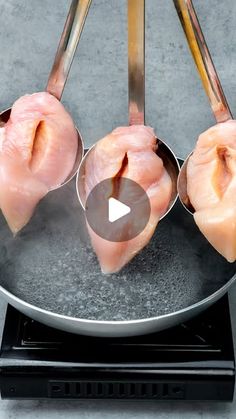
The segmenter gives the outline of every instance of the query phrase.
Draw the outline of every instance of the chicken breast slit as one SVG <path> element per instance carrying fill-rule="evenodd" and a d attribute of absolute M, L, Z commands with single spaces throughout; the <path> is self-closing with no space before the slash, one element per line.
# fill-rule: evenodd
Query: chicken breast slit
<path fill-rule="evenodd" d="M 106 190 L 107 198 L 113 197 L 125 203 L 128 195 L 134 205 L 142 206 L 141 198 L 134 186 L 121 181 L 122 178 L 130 179 L 143 188 L 149 200 L 151 209 L 150 217 L 144 230 L 131 240 L 112 242 L 101 237 L 87 224 L 92 245 L 100 263 L 101 269 L 103 273 L 112 273 L 117 272 L 121 269 L 140 251 L 149 243 L 159 221 L 159 220 L 166 211 L 170 203 L 172 192 L 172 182 L 170 177 L 166 170 L 160 157 L 156 154 L 157 146 L 157 142 L 153 129 L 149 127 L 138 125 L 139 126 L 121 127 L 116 129 L 98 142 L 88 155 L 86 159 L 84 182 L 84 188 L 87 197 L 94 187 L 105 179 L 111 179 L 111 187 L 109 186 L 109 194 Z M 139 220 L 125 217 L 119 221 L 119 229 L 117 233 L 121 239 L 124 235 L 124 232 L 131 229 L 130 223 L 134 224 L 139 222 Z"/>
<path fill-rule="evenodd" d="M 212 127 L 199 136 L 195 149 L 189 159 L 187 167 L 187 192 L 191 203 L 195 211 L 194 216 L 195 221 L 200 230 L 206 238 L 217 251 L 230 262 L 236 261 L 236 120 L 230 120 Z"/>

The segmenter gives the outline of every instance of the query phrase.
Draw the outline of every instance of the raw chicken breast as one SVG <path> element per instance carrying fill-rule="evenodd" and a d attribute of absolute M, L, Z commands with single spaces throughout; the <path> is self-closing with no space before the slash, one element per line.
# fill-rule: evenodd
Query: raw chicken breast
<path fill-rule="evenodd" d="M 55 188 L 65 181 L 72 169 L 75 161 L 78 145 L 76 129 L 70 116 L 59 101 L 47 92 L 42 92 L 24 96 L 14 103 L 9 120 L 0 130 L 0 207 L 14 235 L 29 221 L 37 204 L 50 190 Z"/>
<path fill-rule="evenodd" d="M 114 178 L 122 170 L 121 176 L 132 180 L 139 184 L 146 192 L 150 200 L 151 212 L 150 219 L 144 230 L 137 236 L 131 240 L 120 242 L 112 242 L 99 237 L 88 225 L 88 229 L 93 247 L 97 255 L 103 273 L 113 273 L 118 271 L 125 265 L 144 247 L 148 244 L 154 232 L 160 218 L 165 213 L 169 206 L 172 194 L 172 182 L 170 177 L 164 167 L 162 161 L 156 154 L 157 145 L 155 135 L 152 128 L 140 125 L 135 126 L 125 127 L 118 128 L 98 142 L 94 148 L 89 154 L 86 160 L 85 173 L 85 190 L 87 198 L 92 189 L 101 181 L 108 178 Z M 128 229 L 127 220 L 119 220 L 119 229 Z M 125 191 L 120 188 L 119 195 L 115 198 L 124 202 Z M 111 182 L 111 197 L 112 195 L 112 180 Z M 139 201 L 135 203 L 139 206 Z"/>
<path fill-rule="evenodd" d="M 196 223 L 200 230 L 216 250 L 230 262 L 236 261 L 236 121 L 231 120 L 224 123 L 220 123 L 200 135 L 195 149 L 189 160 L 187 167 L 187 192 L 192 205 L 195 209 L 194 218 Z"/>

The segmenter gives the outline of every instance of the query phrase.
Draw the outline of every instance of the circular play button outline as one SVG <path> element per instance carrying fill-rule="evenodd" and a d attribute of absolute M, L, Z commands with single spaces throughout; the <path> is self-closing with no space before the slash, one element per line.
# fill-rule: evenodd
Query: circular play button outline
<path fill-rule="evenodd" d="M 85 205 L 85 213 L 87 222 L 90 227 L 99 237 L 112 242 L 122 242 L 131 240 L 140 234 L 145 228 L 150 218 L 151 210 L 150 201 L 144 189 L 139 184 L 132 180 L 122 176 L 118 178 L 108 178 L 101 181 L 92 189 L 87 198 Z"/>

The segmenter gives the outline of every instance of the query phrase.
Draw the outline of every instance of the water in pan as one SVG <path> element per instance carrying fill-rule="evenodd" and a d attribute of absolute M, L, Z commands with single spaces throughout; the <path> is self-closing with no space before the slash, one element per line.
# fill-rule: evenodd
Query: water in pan
<path fill-rule="evenodd" d="M 151 242 L 132 262 L 119 273 L 107 276 L 101 274 L 96 258 L 89 244 L 83 215 L 76 198 L 74 180 L 69 185 L 48 195 L 41 203 L 28 226 L 14 239 L 8 229 L 2 216 L 0 220 L 1 241 L 0 246 L 0 284 L 18 297 L 38 307 L 66 315 L 80 318 L 104 320 L 125 320 L 152 317 L 172 312 L 197 302 L 218 289 L 234 274 L 236 265 L 228 263 L 212 249 L 198 231 L 191 216 L 187 214 L 179 202 L 165 220 L 161 221 Z"/>

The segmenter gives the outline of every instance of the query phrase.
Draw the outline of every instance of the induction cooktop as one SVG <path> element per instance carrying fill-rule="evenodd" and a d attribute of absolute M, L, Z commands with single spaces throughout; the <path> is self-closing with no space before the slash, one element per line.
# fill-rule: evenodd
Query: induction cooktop
<path fill-rule="evenodd" d="M 228 295 L 193 319 L 167 330 L 143 336 L 124 338 L 98 338 L 75 335 L 48 327 L 25 316 L 9 305 L 7 309 L 0 356 L 0 378 L 1 398 L 6 399 L 38 399 L 42 398 L 69 399 L 93 399 L 178 400 L 219 400 L 232 401 L 235 381 L 235 364 Z"/>

